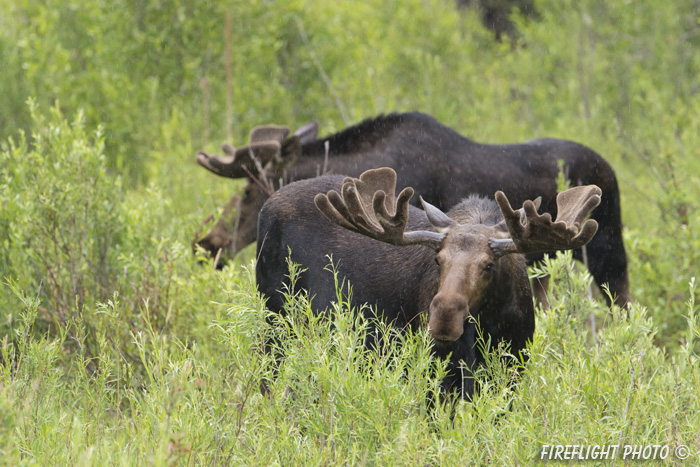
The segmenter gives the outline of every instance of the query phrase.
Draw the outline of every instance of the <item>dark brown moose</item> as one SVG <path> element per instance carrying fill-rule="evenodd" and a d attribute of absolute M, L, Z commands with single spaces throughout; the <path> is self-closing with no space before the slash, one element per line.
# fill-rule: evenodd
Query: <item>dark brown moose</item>
<path fill-rule="evenodd" d="M 375 117 L 325 138 L 316 138 L 317 125 L 309 124 L 290 134 L 288 128 L 273 126 L 258 127 L 251 133 L 249 145 L 236 149 L 228 145 L 224 147 L 225 156 L 211 155 L 201 151 L 197 155 L 198 164 L 221 176 L 247 179 L 244 194 L 235 209 L 227 209 L 213 230 L 198 243 L 214 257 L 219 254 L 221 263 L 256 239 L 258 216 L 265 200 L 284 183 L 316 177 L 327 172 L 357 177 L 365 170 L 384 166 L 391 167 L 397 172 L 397 187 L 412 186 L 417 194 L 440 209 L 446 210 L 458 204 L 466 195 L 477 194 L 491 197 L 498 189 L 507 192 L 513 203 L 519 205 L 526 200 L 542 196 L 542 210 L 556 216 L 557 179 L 562 170 L 571 186 L 594 184 L 603 190 L 602 204 L 592 215 L 599 225 L 598 235 L 586 246 L 587 265 L 598 285 L 607 284 L 618 304 L 624 305 L 630 300 L 627 269 L 627 259 L 623 243 L 619 191 L 614 171 L 607 162 L 591 149 L 571 141 L 551 139 L 534 139 L 522 144 L 490 145 L 477 143 L 466 138 L 427 115 L 415 112 Z M 573 253 L 576 259 L 583 260 L 583 252 L 579 248 Z M 541 258 L 542 254 L 528 255 L 529 262 Z"/>
<path fill-rule="evenodd" d="M 280 290 L 290 289 L 287 261 L 289 257 L 304 270 L 292 288 L 307 291 L 314 311 L 322 314 L 336 298 L 335 280 L 327 266 L 331 257 L 340 280 L 352 286 L 351 303 L 356 306 L 366 303 L 374 307 L 382 319 L 401 329 L 417 329 L 423 322 L 427 322 L 437 356 L 450 359 L 450 373 L 443 383 L 444 391 L 457 391 L 467 399 L 474 393 L 474 383 L 470 372 L 485 359 L 476 345 L 478 322 L 493 347 L 502 342 L 509 343 L 513 355 L 519 355 L 533 335 L 535 326 L 534 308 L 524 254 L 580 248 L 594 237 L 599 224 L 585 217 L 601 202 L 601 190 L 593 185 L 574 187 L 556 196 L 558 215 L 554 222 L 548 213 L 538 214 L 536 202 L 525 201 L 521 210 L 515 212 L 503 191 L 496 192 L 495 201 L 477 196 L 470 196 L 445 213 L 421 199 L 424 210 L 408 205 L 414 188 L 404 188 L 395 200 L 396 174 L 390 167 L 365 171 L 359 179 L 328 176 L 293 183 L 273 194 L 261 210 L 257 248 L 256 280 L 259 291 L 267 300 L 266 305 L 273 313 L 284 314 L 285 298 Z M 459 370 L 461 360 L 465 366 L 465 373 Z"/>

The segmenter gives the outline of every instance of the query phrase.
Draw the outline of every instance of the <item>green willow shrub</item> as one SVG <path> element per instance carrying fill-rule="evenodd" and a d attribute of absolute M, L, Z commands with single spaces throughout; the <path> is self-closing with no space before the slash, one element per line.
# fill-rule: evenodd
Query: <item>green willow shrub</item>
<path fill-rule="evenodd" d="M 208 314 L 211 299 L 227 296 L 218 288 L 231 286 L 237 279 L 232 269 L 217 275 L 211 268 L 197 268 L 186 240 L 188 217 L 179 217 L 172 202 L 156 187 L 124 192 L 119 178 L 108 173 L 101 127 L 90 133 L 81 112 L 70 122 L 56 106 L 45 114 L 31 101 L 32 137 L 21 134 L 17 141 L 8 140 L 8 151 L 0 153 L 0 258 L 3 281 L 41 301 L 31 327 L 32 336 L 65 336 L 65 364 L 70 367 L 77 352 L 90 372 L 97 372 L 103 360 L 100 355 L 108 353 L 115 375 L 110 381 L 126 386 L 139 385 L 147 370 L 141 351 L 150 359 L 151 347 L 139 348 L 133 334 L 148 328 L 163 340 L 163 348 L 171 350 L 176 341 L 172 336 L 180 336 L 183 341 L 200 341 L 205 348 L 212 341 L 207 323 L 216 316 L 216 307 Z M 20 311 L 24 308 L 18 294 L 2 293 L 0 297 L 0 342 L 5 338 L 10 346 L 18 346 L 17 330 L 21 325 Z"/>
<path fill-rule="evenodd" d="M 47 118 L 30 102 L 34 131 L 29 139 L 22 133 L 17 142 L 10 141 L 8 151 L 2 153 L 2 203 L 5 207 L 2 222 L 2 260 L 6 273 L 14 277 L 21 289 L 37 291 L 43 303 L 37 329 L 43 331 L 50 325 L 65 324 L 72 316 L 82 315 L 84 307 L 110 295 L 114 271 L 113 245 L 118 242 L 121 226 L 119 221 L 121 192 L 119 179 L 106 173 L 102 129 L 90 134 L 85 127 L 83 115 L 78 113 L 72 123 L 63 117 L 58 107 L 51 108 Z M 3 313 L 9 313 L 12 307 L 2 306 Z"/>

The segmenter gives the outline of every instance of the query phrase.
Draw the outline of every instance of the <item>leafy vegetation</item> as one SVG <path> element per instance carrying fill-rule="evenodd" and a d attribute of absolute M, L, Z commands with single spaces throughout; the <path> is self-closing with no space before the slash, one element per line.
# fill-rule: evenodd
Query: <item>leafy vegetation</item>
<path fill-rule="evenodd" d="M 0 280 L 0 462 L 7 464 L 310 464 L 435 465 L 472 464 L 535 464 L 543 444 L 687 444 L 696 463 L 700 449 L 698 371 L 700 325 L 695 284 L 700 253 L 700 54 L 700 5 L 696 0 L 616 2 L 536 0 L 537 18 L 512 17 L 519 33 L 498 43 L 475 11 L 457 9 L 454 0 L 230 2 L 0 0 Z M 554 276 L 550 311 L 539 312 L 529 360 L 515 388 L 496 355 L 484 371 L 483 388 L 473 402 L 428 406 L 427 397 L 436 391 L 442 366 L 430 358 L 428 335 L 404 335 L 382 328 L 395 344 L 383 353 L 366 352 L 362 344 L 366 323 L 356 320 L 342 299 L 332 323 L 313 318 L 303 296 L 290 296 L 290 318 L 270 328 L 250 274 L 254 257 L 250 248 L 221 272 L 199 266 L 189 247 L 204 218 L 240 188 L 239 182 L 217 179 L 194 165 L 193 151 L 228 141 L 239 144 L 252 126 L 272 122 L 295 127 L 315 118 L 325 134 L 381 112 L 425 111 L 469 137 L 482 142 L 516 142 L 543 135 L 576 140 L 601 153 L 618 172 L 634 305 L 628 311 L 610 310 L 586 293 L 591 280 L 564 255 L 545 266 Z M 272 363 L 257 351 L 270 332 L 281 332 L 286 357 L 266 398 L 258 390 L 261 379 L 271 379 Z"/>

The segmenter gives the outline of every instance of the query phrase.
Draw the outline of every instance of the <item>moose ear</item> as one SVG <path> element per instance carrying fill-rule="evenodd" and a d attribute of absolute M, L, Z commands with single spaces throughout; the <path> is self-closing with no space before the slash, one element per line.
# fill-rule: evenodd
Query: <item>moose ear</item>
<path fill-rule="evenodd" d="M 315 120 L 302 126 L 294 132 L 294 135 L 299 137 L 301 144 L 306 144 L 314 141 L 317 139 L 318 131 L 318 124 Z"/>
<path fill-rule="evenodd" d="M 424 210 L 430 222 L 437 232 L 444 233 L 447 229 L 455 224 L 454 220 L 448 216 L 438 208 L 425 201 L 421 196 L 420 200 Z"/>

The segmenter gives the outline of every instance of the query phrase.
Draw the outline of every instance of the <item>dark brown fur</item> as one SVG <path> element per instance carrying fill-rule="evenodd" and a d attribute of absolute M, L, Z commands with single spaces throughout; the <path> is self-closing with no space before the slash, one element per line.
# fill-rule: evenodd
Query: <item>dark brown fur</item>
<path fill-rule="evenodd" d="M 444 211 L 454 206 L 467 194 L 478 194 L 491 199 L 497 190 L 505 191 L 514 205 L 519 205 L 525 200 L 543 196 L 542 209 L 554 216 L 556 212 L 555 201 L 559 171 L 558 161 L 562 161 L 566 179 L 573 185 L 595 184 L 603 190 L 602 203 L 591 216 L 599 223 L 599 232 L 587 246 L 588 265 L 597 285 L 607 284 L 620 305 L 626 304 L 630 300 L 626 256 L 622 238 L 619 190 L 614 172 L 610 165 L 591 149 L 570 141 L 551 139 L 536 139 L 520 144 L 494 145 L 480 144 L 465 138 L 428 115 L 415 113 L 392 114 L 367 120 L 331 136 L 302 144 L 297 162 L 282 172 L 271 171 L 268 175 L 272 186 L 277 190 L 280 177 L 287 183 L 319 176 L 324 166 L 324 143 L 328 142 L 330 150 L 327 168 L 330 173 L 358 176 L 367 169 L 385 166 L 393 168 L 398 173 L 397 188 L 412 186 L 416 193 L 411 203 L 417 204 L 418 195 Z M 203 247 L 210 249 L 212 257 L 222 248 L 222 262 L 256 239 L 258 214 L 268 196 L 253 179 L 248 179 L 244 195 L 238 207 L 239 221 L 235 235 L 222 235 L 218 226 L 200 242 Z M 580 260 L 583 252 L 576 250 L 573 256 Z M 531 261 L 539 259 L 541 254 L 527 259 Z M 286 144 L 299 143 L 292 138 Z"/>
<path fill-rule="evenodd" d="M 392 246 L 347 230 L 329 221 L 314 205 L 314 195 L 340 189 L 344 176 L 326 176 L 291 184 L 274 194 L 265 204 L 260 215 L 257 251 L 256 278 L 259 291 L 267 300 L 267 307 L 274 313 L 284 313 L 283 285 L 288 283 L 287 257 L 291 248 L 291 260 L 305 268 L 294 288 L 308 292 L 314 312 L 323 313 L 336 298 L 334 276 L 326 268 L 331 254 L 340 279 L 352 284 L 352 305 L 370 304 L 379 312 L 382 319 L 401 329 L 416 329 L 425 322 L 429 323 L 435 340 L 434 351 L 441 358 L 450 358 L 450 374 L 443 382 L 444 390 L 457 391 L 468 399 L 473 394 L 474 386 L 471 370 L 485 360 L 476 345 L 477 328 L 472 316 L 491 339 L 492 346 L 506 341 L 515 355 L 524 349 L 534 332 L 534 310 L 525 259 L 522 255 L 511 255 L 496 259 L 488 246 L 488 238 L 498 234 L 497 222 L 503 219 L 495 202 L 472 196 L 457 206 L 447 214 L 462 225 L 447 235 L 437 256 L 443 266 L 437 266 L 435 250 L 424 246 Z M 407 231 L 433 229 L 423 210 L 410 206 Z M 457 273 L 474 278 L 475 287 L 465 283 L 456 293 L 448 282 L 454 283 L 447 268 L 461 269 Z M 446 301 L 465 302 L 457 305 L 454 317 L 447 304 L 438 315 L 431 311 L 441 297 Z M 482 276 L 483 265 L 474 258 L 494 264 L 487 281 Z M 465 371 L 460 370 L 460 362 L 464 362 Z"/>

